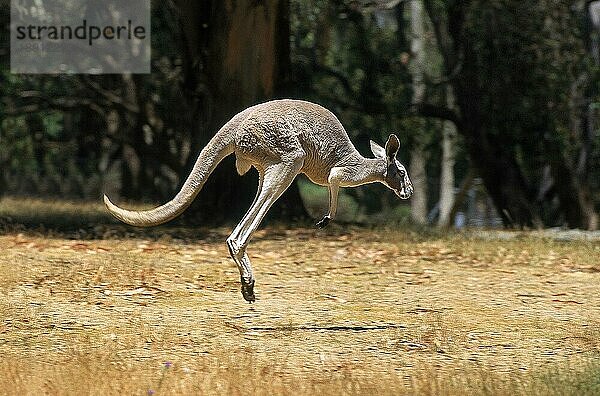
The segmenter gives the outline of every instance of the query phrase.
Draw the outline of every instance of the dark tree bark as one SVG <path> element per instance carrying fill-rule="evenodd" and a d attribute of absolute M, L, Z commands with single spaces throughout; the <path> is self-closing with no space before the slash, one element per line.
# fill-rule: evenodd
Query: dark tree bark
<path fill-rule="evenodd" d="M 485 186 L 506 226 L 513 227 L 528 227 L 541 226 L 540 211 L 535 202 L 535 196 L 522 173 L 509 143 L 499 134 L 488 133 L 490 129 L 481 106 L 482 93 L 479 82 L 480 74 L 473 44 L 465 33 L 466 10 L 471 1 L 449 1 L 442 10 L 430 0 L 425 0 L 425 7 L 432 22 L 440 51 L 443 57 L 445 72 L 455 93 L 458 116 L 457 124 L 458 132 L 463 135 L 467 151 Z"/>
<path fill-rule="evenodd" d="M 275 97 L 281 97 L 286 91 L 290 69 L 289 50 L 289 6 L 287 1 L 269 0 L 262 1 L 240 0 L 236 1 L 180 0 L 176 2 L 181 18 L 186 54 L 184 83 L 194 111 L 195 129 L 192 134 L 192 153 L 187 162 L 186 171 L 191 169 L 197 155 L 222 125 L 238 112 L 250 106 Z M 219 223 L 239 220 L 252 201 L 257 187 L 257 176 L 254 171 L 243 177 L 237 175 L 232 155 L 224 161 L 211 176 L 197 200 L 190 209 L 188 216 L 206 222 Z M 270 211 L 270 215 L 291 219 L 307 216 L 295 182 Z M 182 180 L 188 175 L 184 170 Z"/>
<path fill-rule="evenodd" d="M 518 85 L 510 95 L 495 100 L 496 87 L 486 75 L 485 61 L 492 62 L 489 58 L 482 62 L 480 50 L 499 55 L 502 47 L 497 45 L 494 31 L 483 32 L 487 37 L 480 38 L 482 31 L 475 31 L 473 25 L 474 14 L 468 8 L 480 6 L 480 2 L 451 0 L 443 4 L 430 0 L 425 0 L 426 8 L 433 24 L 439 48 L 443 58 L 447 79 L 455 91 L 458 108 L 457 123 L 458 129 L 465 139 L 466 148 L 505 224 L 509 226 L 530 227 L 543 225 L 543 220 L 555 220 L 542 217 L 544 201 L 554 198 L 545 194 L 536 200 L 535 190 L 539 190 L 536 180 L 527 180 L 522 169 L 523 164 L 518 161 L 516 151 L 518 137 L 513 136 L 504 124 L 504 118 L 493 116 L 494 108 L 502 112 L 502 101 L 519 99 Z M 588 155 L 586 141 L 588 129 L 587 122 L 571 122 L 572 137 L 583 135 L 578 164 L 569 158 L 564 144 L 557 135 L 555 121 L 551 115 L 553 111 L 548 99 L 539 100 L 530 91 L 527 99 L 540 101 L 528 111 L 538 111 L 542 114 L 524 128 L 536 134 L 537 144 L 543 146 L 544 156 L 543 160 L 549 167 L 553 185 L 552 191 L 558 199 L 562 221 L 570 227 L 594 229 L 598 227 L 598 218 L 586 176 L 586 159 Z M 578 102 L 585 103 L 576 93 L 571 92 L 570 105 L 571 119 L 586 118 L 586 111 L 575 111 Z M 536 65 L 535 60 L 520 65 Z"/>
<path fill-rule="evenodd" d="M 554 189 L 559 200 L 560 209 L 564 216 L 564 220 L 570 228 L 577 228 L 594 230 L 598 228 L 598 216 L 595 210 L 591 193 L 586 185 L 577 182 L 577 178 L 562 152 L 551 142 L 547 142 L 547 146 L 549 154 L 551 174 L 554 182 Z"/>

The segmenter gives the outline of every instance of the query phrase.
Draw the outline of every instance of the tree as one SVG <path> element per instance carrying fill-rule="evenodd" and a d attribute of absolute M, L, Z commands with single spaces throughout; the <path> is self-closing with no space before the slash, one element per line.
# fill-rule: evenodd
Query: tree
<path fill-rule="evenodd" d="M 192 136 L 191 153 L 185 169 L 191 169 L 198 153 L 222 125 L 238 112 L 254 104 L 285 94 L 290 70 L 289 57 L 289 6 L 287 1 L 269 0 L 260 2 L 244 0 L 234 2 L 185 0 L 177 0 L 176 4 L 179 12 L 183 37 L 185 41 L 184 54 L 184 85 L 192 108 L 195 129 Z M 195 217 L 215 222 L 237 219 L 246 211 L 252 200 L 257 184 L 256 175 L 240 178 L 236 173 L 233 158 L 228 158 L 213 174 L 204 188 L 202 195 L 191 208 Z M 297 185 L 293 184 L 271 211 L 290 218 L 305 217 L 305 212 Z"/>
<path fill-rule="evenodd" d="M 455 182 L 454 171 L 456 151 L 456 128 L 453 122 L 446 120 L 444 122 L 442 134 L 442 154 L 441 163 L 439 211 L 438 227 L 449 227 L 452 223 L 453 219 L 451 215 L 455 201 L 454 194 Z M 449 109 L 454 109 L 454 95 L 450 86 L 446 86 L 446 104 Z"/>
<path fill-rule="evenodd" d="M 400 159 L 408 159 L 412 141 L 413 126 L 419 123 L 425 124 L 425 120 L 407 116 L 412 98 L 411 79 L 407 64 L 409 42 L 406 38 L 404 16 L 408 3 L 393 1 L 364 2 L 337 0 L 293 0 L 292 5 L 292 42 L 293 80 L 297 95 L 321 104 L 334 112 L 342 122 L 351 139 L 362 154 L 369 155 L 369 139 L 383 144 L 390 133 L 397 133 L 402 141 Z M 346 190 L 347 195 L 355 198 L 361 212 L 368 216 L 384 213 L 389 219 L 391 212 L 409 215 L 408 202 L 401 202 L 392 194 L 383 193 L 383 186 L 373 185 Z"/>
<path fill-rule="evenodd" d="M 425 152 L 424 134 L 423 127 L 413 131 L 414 136 L 411 152 L 409 171 L 414 188 L 414 194 L 411 199 L 411 217 L 413 221 L 418 224 L 426 224 L 428 212 L 427 165 L 427 158 Z M 424 102 L 426 85 L 424 77 L 425 65 L 425 29 L 424 16 L 422 2 L 419 0 L 412 0 L 409 7 L 410 19 L 411 55 L 415 59 L 411 63 L 412 67 L 410 68 L 412 77 L 413 103 L 418 105 Z"/>
<path fill-rule="evenodd" d="M 464 139 L 467 151 L 506 226 L 530 227 L 551 224 L 556 216 L 547 215 L 553 197 L 558 197 L 558 211 L 566 224 L 572 227 L 594 228 L 594 210 L 587 188 L 576 176 L 569 155 L 569 146 L 564 136 L 565 122 L 558 114 L 567 114 L 568 81 L 576 81 L 575 71 L 581 68 L 581 59 L 560 51 L 570 44 L 580 45 L 581 41 L 576 29 L 572 32 L 560 31 L 559 26 L 577 26 L 568 5 L 554 2 L 514 1 L 447 1 L 425 0 L 425 6 L 434 27 L 439 49 L 444 61 L 445 78 L 451 85 L 456 97 L 457 111 L 424 106 L 423 113 L 455 121 Z M 546 163 L 550 167 L 554 188 L 551 195 L 537 199 L 542 170 Z M 557 16 L 565 19 L 560 23 L 551 23 Z"/>
<path fill-rule="evenodd" d="M 181 173 L 187 138 L 180 91 L 176 84 L 179 74 L 177 56 L 171 44 L 173 35 L 166 25 L 169 15 L 168 6 L 161 4 L 153 8 L 153 72 L 147 75 L 116 74 L 112 75 L 23 75 L 6 73 L 0 105 L 4 120 L 0 127 L 3 143 L 0 147 L 0 158 L 7 154 L 10 159 L 4 169 L 4 183 L 9 186 L 12 194 L 37 194 L 97 199 L 103 191 L 127 199 L 161 201 L 172 195 L 177 183 L 177 173 Z M 26 131 L 36 130 L 36 134 L 28 138 L 19 134 L 24 123 Z M 37 152 L 35 164 L 28 161 L 27 152 Z M 34 126 L 36 118 L 40 118 L 42 122 Z M 9 53 L 0 50 L 0 56 Z"/>

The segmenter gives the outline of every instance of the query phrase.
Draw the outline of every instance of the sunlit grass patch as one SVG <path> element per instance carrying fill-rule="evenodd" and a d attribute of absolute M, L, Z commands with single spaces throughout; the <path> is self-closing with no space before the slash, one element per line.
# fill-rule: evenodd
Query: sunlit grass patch
<path fill-rule="evenodd" d="M 225 240 L 228 229 L 184 231 L 160 230 L 124 231 L 116 225 L 104 224 L 101 231 L 87 234 L 33 231 L 27 228 L 5 229 L 0 241 L 0 394 L 238 394 L 313 394 L 534 395 L 594 394 L 597 390 L 600 329 L 600 298 L 598 294 L 600 249 L 588 241 L 563 241 L 522 233 L 483 238 L 475 234 L 421 233 L 391 226 L 366 228 L 347 226 L 321 230 L 281 225 L 260 230 L 248 250 L 257 276 L 257 304 L 248 305 L 240 296 L 238 270 L 229 258 Z M 68 205 L 14 202 L 4 208 L 18 212 L 40 204 L 42 211 L 70 215 Z"/>
<path fill-rule="evenodd" d="M 71 230 L 76 230 L 81 227 L 88 228 L 95 225 L 116 223 L 104 209 L 103 205 L 99 198 L 97 203 L 68 201 L 56 200 L 52 201 L 28 198 L 3 197 L 0 201 L 0 225 L 7 227 L 32 227 L 41 231 L 46 229 Z"/>
<path fill-rule="evenodd" d="M 295 373 L 276 361 L 267 362 L 251 353 L 233 356 L 217 353 L 201 357 L 192 362 L 183 362 L 153 359 L 132 364 L 120 360 L 117 356 L 106 354 L 89 355 L 77 354 L 64 361 L 34 363 L 22 360 L 5 361 L 0 370 L 0 393 L 11 394 L 51 394 L 68 395 L 91 394 L 172 395 L 201 394 L 212 395 L 228 394 L 239 395 L 362 395 L 369 394 L 392 395 L 526 395 L 530 396 L 595 395 L 600 391 L 600 367 L 596 362 L 577 367 L 562 366 L 547 370 L 528 372 L 497 373 L 486 367 L 458 367 L 452 372 L 439 371 L 434 365 L 420 365 L 413 375 L 408 377 L 392 369 L 387 373 L 370 373 L 367 368 L 351 364 L 327 367 L 326 362 L 318 372 L 308 372 L 299 367 Z"/>
<path fill-rule="evenodd" d="M 178 238 L 192 238 L 205 237 L 214 230 L 203 228 L 182 226 L 176 221 L 167 225 L 143 229 L 126 225 L 113 218 L 107 211 L 100 197 L 95 201 L 46 200 L 31 198 L 3 197 L 0 201 L 0 234 L 16 234 L 21 233 L 46 237 L 52 237 L 87 240 L 91 239 L 126 238 L 130 237 L 156 239 L 177 237 Z M 151 204 L 126 204 L 126 208 L 139 209 L 145 209 L 155 206 Z"/>

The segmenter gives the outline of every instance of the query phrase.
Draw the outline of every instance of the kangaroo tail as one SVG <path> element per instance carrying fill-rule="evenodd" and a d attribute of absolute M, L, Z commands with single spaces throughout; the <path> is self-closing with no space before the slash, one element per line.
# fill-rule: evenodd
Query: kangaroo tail
<path fill-rule="evenodd" d="M 118 219 L 130 225 L 146 227 L 157 225 L 170 221 L 182 213 L 193 201 L 202 188 L 208 177 L 220 162 L 224 158 L 233 152 L 234 135 L 235 123 L 231 121 L 222 127 L 204 148 L 199 155 L 191 172 L 180 190 L 172 200 L 164 204 L 153 209 L 140 211 L 128 210 L 119 207 L 112 203 L 108 197 L 104 194 L 104 202 L 109 212 Z"/>

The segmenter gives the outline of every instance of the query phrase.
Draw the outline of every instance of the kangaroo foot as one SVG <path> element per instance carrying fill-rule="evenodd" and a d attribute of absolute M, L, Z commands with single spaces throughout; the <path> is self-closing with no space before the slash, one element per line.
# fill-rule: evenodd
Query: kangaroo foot
<path fill-rule="evenodd" d="M 316 226 L 319 228 L 323 228 L 327 226 L 330 223 L 331 219 L 332 218 L 326 215 L 320 221 L 316 223 Z"/>
<path fill-rule="evenodd" d="M 244 299 L 250 303 L 256 302 L 255 301 L 255 297 L 254 290 L 255 280 L 248 281 L 243 278 L 241 278 L 241 291 Z"/>

